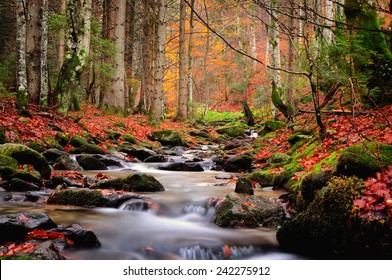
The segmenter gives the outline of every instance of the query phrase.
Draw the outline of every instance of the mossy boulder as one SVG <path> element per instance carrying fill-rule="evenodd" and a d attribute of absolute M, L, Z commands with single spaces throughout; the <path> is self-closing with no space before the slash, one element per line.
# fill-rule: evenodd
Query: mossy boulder
<path fill-rule="evenodd" d="M 219 226 L 231 228 L 251 228 L 263 226 L 268 227 L 272 227 L 280 225 L 285 214 L 283 208 L 279 203 L 272 199 L 264 198 L 260 196 L 234 193 L 229 193 L 224 199 L 216 208 L 216 212 L 213 218 L 213 222 Z"/>
<path fill-rule="evenodd" d="M 16 144 L 9 143 L 0 145 L 0 154 L 2 154 L 13 158 L 17 160 L 19 164 L 29 164 L 33 165 L 35 169 L 40 173 L 43 179 L 49 179 L 51 174 L 51 170 L 47 160 L 41 154 L 36 151 L 21 144 Z"/>
<path fill-rule="evenodd" d="M 1 154 L 0 155 L 0 177 L 4 180 L 9 180 L 13 178 L 17 174 L 22 172 L 22 171 L 18 169 L 18 161 L 15 159 L 11 157 Z"/>
<path fill-rule="evenodd" d="M 360 199 L 365 188 L 362 180 L 357 177 L 334 177 L 329 181 L 328 185 L 317 192 L 315 197 L 306 210 L 284 223 L 277 233 L 277 238 L 282 250 L 316 258 L 325 259 L 347 258 L 352 259 L 362 258 L 369 259 L 390 259 L 392 256 L 392 231 L 388 223 L 381 223 L 365 221 L 358 217 L 353 210 L 354 199 Z"/>
<path fill-rule="evenodd" d="M 291 146 L 294 146 L 296 143 L 301 141 L 305 139 L 309 139 L 311 137 L 308 135 L 306 135 L 301 132 L 296 132 L 298 133 L 295 133 L 289 136 L 288 139 L 287 139 Z"/>
<path fill-rule="evenodd" d="M 305 201 L 310 202 L 314 199 L 317 192 L 327 185 L 329 181 L 332 177 L 333 176 L 332 172 L 321 172 L 319 173 L 311 173 L 307 175 L 302 179 L 300 187 L 300 191 L 302 196 L 305 200 Z"/>
<path fill-rule="evenodd" d="M 273 186 L 274 182 L 274 174 L 273 174 L 268 170 L 257 170 L 259 171 L 255 171 L 249 174 L 247 178 L 252 181 L 256 182 L 262 187 L 269 187 Z"/>
<path fill-rule="evenodd" d="M 147 138 L 152 141 L 157 141 L 161 143 L 162 145 L 171 147 L 180 146 L 186 146 L 186 145 L 182 139 L 179 131 L 169 130 L 162 130 L 160 131 L 155 131 L 153 132 L 149 135 L 147 135 Z"/>
<path fill-rule="evenodd" d="M 102 207 L 117 208 L 123 203 L 128 200 L 139 196 L 131 194 L 119 194 L 115 193 L 107 195 L 102 194 L 102 192 L 95 190 L 88 190 L 84 189 L 80 190 L 72 190 L 68 189 L 53 193 L 48 199 L 47 202 L 49 204 L 70 205 L 84 207 L 89 208 L 98 207 Z"/>
<path fill-rule="evenodd" d="M 9 156 L 2 154 L 0 154 L 0 171 L 3 168 L 8 168 L 16 170 L 18 169 L 18 161 L 15 159 Z"/>
<path fill-rule="evenodd" d="M 279 172 L 271 172 L 271 170 L 263 170 L 255 171 L 249 174 L 248 177 L 249 180 L 259 183 L 261 187 L 271 187 L 271 186 L 275 189 L 283 188 L 288 189 L 292 186 L 292 178 L 297 171 L 301 170 L 301 166 L 300 168 L 297 161 L 294 161 L 291 163 L 283 166 L 282 170 Z"/>
<path fill-rule="evenodd" d="M 62 132 L 58 132 L 56 136 L 56 139 L 60 145 L 64 146 L 68 144 L 70 141 L 70 137 L 66 134 Z"/>
<path fill-rule="evenodd" d="M 163 191 L 165 190 L 162 184 L 156 179 L 152 176 L 147 174 L 134 174 L 127 177 L 123 180 L 124 183 L 123 190 L 127 191 L 140 192 L 154 192 Z"/>
<path fill-rule="evenodd" d="M 108 199 L 104 197 L 104 196 L 101 192 L 94 190 L 65 190 L 53 193 L 48 199 L 47 202 L 48 204 L 71 205 L 83 207 L 108 207 L 109 203 Z"/>
<path fill-rule="evenodd" d="M 211 137 L 210 132 L 209 134 L 208 130 L 204 129 L 196 130 L 197 129 L 190 131 L 190 135 L 197 137 L 206 139 L 210 139 Z"/>
<path fill-rule="evenodd" d="M 164 170 L 172 171 L 199 172 L 203 172 L 204 170 L 203 166 L 198 162 L 188 161 L 184 161 L 186 162 L 178 162 L 170 163 L 166 165 L 159 166 L 159 169 Z"/>
<path fill-rule="evenodd" d="M 131 144 L 135 144 L 137 143 L 135 137 L 129 134 L 124 134 L 122 137 L 123 140 Z"/>
<path fill-rule="evenodd" d="M 70 153 L 77 154 L 77 153 L 92 154 L 105 154 L 104 150 L 97 145 L 95 144 L 91 144 L 87 143 L 80 146 L 71 150 Z"/>
<path fill-rule="evenodd" d="M 123 152 L 142 161 L 152 156 L 154 156 L 158 154 L 150 149 L 143 147 L 131 147 L 128 145 L 124 145 L 119 148 L 120 152 Z"/>
<path fill-rule="evenodd" d="M 28 147 L 40 153 L 42 153 L 45 149 L 45 144 L 41 141 L 33 141 L 28 143 Z"/>
<path fill-rule="evenodd" d="M 285 122 L 276 120 L 269 119 L 265 121 L 264 124 L 259 133 L 262 137 L 263 136 L 271 132 L 273 132 L 286 127 L 286 123 Z"/>
<path fill-rule="evenodd" d="M 121 133 L 117 131 L 113 130 L 105 130 L 106 133 L 108 138 L 112 140 L 117 140 L 121 137 Z"/>
<path fill-rule="evenodd" d="M 244 137 L 245 135 L 245 130 L 243 126 L 237 125 L 232 125 L 234 126 L 229 126 L 223 127 L 216 129 L 216 132 L 220 134 L 224 134 L 228 136 L 233 138 L 240 137 Z"/>
<path fill-rule="evenodd" d="M 42 186 L 41 177 L 42 179 L 41 174 L 37 171 L 31 172 L 31 170 L 27 170 L 19 169 L 18 166 L 18 161 L 15 159 L 11 157 L 1 154 L 0 155 L 0 177 L 4 180 L 10 180 L 14 178 L 22 180 L 26 182 L 29 182 L 34 184 L 40 187 Z"/>
<path fill-rule="evenodd" d="M 237 172 L 248 171 L 251 169 L 253 162 L 256 159 L 252 156 L 247 154 L 242 154 L 229 158 L 227 161 L 224 165 L 223 168 L 226 172 Z"/>
<path fill-rule="evenodd" d="M 162 184 L 156 179 L 152 176 L 147 174 L 132 174 L 125 178 L 118 178 L 99 182 L 91 186 L 91 188 L 96 189 L 110 189 L 127 191 L 132 192 L 156 192 L 165 190 Z"/>
<path fill-rule="evenodd" d="M 115 179 L 105 180 L 99 181 L 96 183 L 91 184 L 90 187 L 92 189 L 108 189 L 119 190 L 123 190 L 123 187 L 124 183 L 122 178 L 117 178 Z"/>
<path fill-rule="evenodd" d="M 73 135 L 70 140 L 70 144 L 74 147 L 77 148 L 83 145 L 87 145 L 88 143 L 88 141 L 83 136 L 79 135 Z"/>
<path fill-rule="evenodd" d="M 375 142 L 371 143 L 365 144 L 358 144 L 347 148 L 342 151 L 341 152 L 336 164 L 335 173 L 336 175 L 353 176 L 357 176 L 361 178 L 366 179 L 371 176 L 392 164 L 392 145 Z"/>
<path fill-rule="evenodd" d="M 288 155 L 283 153 L 275 153 L 271 155 L 272 156 L 268 159 L 268 163 L 271 164 L 273 164 L 284 163 L 290 160 L 292 158 Z"/>
<path fill-rule="evenodd" d="M 90 155 L 84 155 L 77 157 L 77 161 L 80 166 L 85 170 L 106 170 L 108 169 L 107 166 L 98 159 Z"/>
<path fill-rule="evenodd" d="M 43 140 L 45 147 L 46 148 L 53 148 L 62 149 L 62 147 L 59 143 L 55 137 L 45 137 Z"/>

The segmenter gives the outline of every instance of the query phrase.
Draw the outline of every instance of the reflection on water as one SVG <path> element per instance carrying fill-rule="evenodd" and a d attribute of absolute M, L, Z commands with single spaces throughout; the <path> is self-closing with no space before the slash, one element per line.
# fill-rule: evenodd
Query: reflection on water
<path fill-rule="evenodd" d="M 227 179 L 215 179 L 220 172 L 174 172 L 157 170 L 143 164 L 133 164 L 131 169 L 146 172 L 157 178 L 165 186 L 166 192 L 142 194 L 159 204 L 160 212 L 144 211 L 124 211 L 117 209 L 97 208 L 91 209 L 69 206 L 47 205 L 22 202 L 3 202 L 0 207 L 0 213 L 14 213 L 32 211 L 46 212 L 58 225 L 68 225 L 76 223 L 87 229 L 91 230 L 96 234 L 102 245 L 100 248 L 84 250 L 68 250 L 63 252 L 67 259 L 213 259 L 231 258 L 235 259 L 254 258 L 281 258 L 285 259 L 294 257 L 279 252 L 274 230 L 260 228 L 256 229 L 228 229 L 220 228 L 210 222 L 214 209 L 208 205 L 212 197 L 222 197 L 234 190 L 234 184 Z M 109 176 L 124 177 L 130 174 L 129 170 L 121 171 L 108 171 Z M 277 196 L 281 194 L 273 191 L 257 190 L 256 194 L 267 196 Z M 224 253 L 229 249 L 230 255 Z M 94 171 L 90 173 L 85 173 L 95 175 Z"/>

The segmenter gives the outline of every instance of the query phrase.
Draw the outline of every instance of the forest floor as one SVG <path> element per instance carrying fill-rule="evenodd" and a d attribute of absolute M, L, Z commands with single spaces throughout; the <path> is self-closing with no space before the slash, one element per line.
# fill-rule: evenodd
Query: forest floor
<path fill-rule="evenodd" d="M 122 135 L 129 134 L 133 136 L 137 142 L 147 145 L 154 145 L 146 136 L 155 130 L 176 130 L 180 131 L 184 140 L 191 146 L 201 141 L 188 133 L 195 128 L 191 122 L 184 123 L 167 120 L 162 121 L 158 127 L 149 126 L 147 117 L 143 115 L 134 115 L 127 117 L 120 117 L 116 115 L 107 115 L 99 109 L 89 106 L 78 112 L 71 112 L 65 115 L 55 110 L 43 111 L 38 107 L 32 105 L 27 109 L 31 116 L 21 116 L 16 109 L 15 102 L 11 97 L 0 101 L 0 130 L 4 131 L 6 136 L 10 142 L 22 143 L 28 145 L 32 142 L 49 142 L 45 139 L 53 139 L 61 132 L 69 136 L 88 134 L 94 138 L 100 139 L 99 145 L 106 151 L 118 144 L 123 143 L 120 137 L 115 145 L 108 136 L 108 132 L 115 130 Z M 327 136 L 323 139 L 317 139 L 319 143 L 312 153 L 303 158 L 300 163 L 304 170 L 297 175 L 299 176 L 311 169 L 315 165 L 335 151 L 368 140 L 377 141 L 388 144 L 392 144 L 392 105 L 388 105 L 380 110 L 372 110 L 355 114 L 323 114 L 323 120 L 327 127 Z M 274 153 L 286 153 L 291 147 L 287 139 L 298 130 L 312 133 L 318 130 L 312 113 L 300 113 L 295 119 L 295 125 L 289 125 L 265 137 L 261 137 L 257 140 L 258 146 L 263 148 L 255 150 L 254 154 L 259 160 L 255 167 L 263 168 L 263 159 L 267 159 Z M 218 136 L 213 125 L 205 127 L 213 138 Z M 264 120 L 256 118 L 256 126 L 260 127 Z M 306 144 L 299 148 L 298 152 L 308 149 Z M 242 147 L 235 152 L 240 153 L 247 152 Z M 72 148 L 66 146 L 65 150 Z"/>

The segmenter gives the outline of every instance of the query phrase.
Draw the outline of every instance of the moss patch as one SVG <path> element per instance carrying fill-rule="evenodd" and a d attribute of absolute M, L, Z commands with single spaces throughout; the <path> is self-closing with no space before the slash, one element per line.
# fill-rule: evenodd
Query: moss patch
<path fill-rule="evenodd" d="M 347 148 L 342 151 L 337 161 L 336 166 L 335 174 L 339 175 L 352 176 L 354 175 L 359 177 L 365 179 L 372 176 L 377 172 L 381 171 L 382 168 L 385 168 L 392 164 L 392 145 L 382 144 L 383 143 L 372 142 L 374 143 L 362 144 L 358 144 Z"/>

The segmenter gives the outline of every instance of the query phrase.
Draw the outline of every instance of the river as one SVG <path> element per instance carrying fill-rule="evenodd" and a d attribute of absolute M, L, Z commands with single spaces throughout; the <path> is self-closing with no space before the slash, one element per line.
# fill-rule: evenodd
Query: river
<path fill-rule="evenodd" d="M 143 172 L 154 176 L 165 188 L 164 192 L 146 193 L 142 195 L 149 198 L 156 204 L 160 211 L 139 211 L 135 208 L 131 211 L 122 209 L 100 208 L 89 209 L 71 206 L 50 205 L 16 201 L 10 202 L 3 201 L 0 205 L 0 213 L 5 214 L 31 211 L 47 213 L 55 223 L 65 226 L 76 223 L 86 229 L 91 230 L 96 234 L 101 243 L 100 248 L 88 249 L 69 249 L 61 252 L 68 259 L 84 260 L 107 259 L 113 260 L 140 259 L 276 259 L 297 259 L 301 257 L 280 252 L 276 237 L 276 229 L 259 228 L 251 229 L 231 229 L 221 228 L 210 222 L 215 208 L 208 206 L 210 202 L 217 198 L 222 198 L 227 194 L 234 191 L 235 183 L 230 180 L 231 174 L 209 170 L 211 166 L 207 160 L 206 171 L 202 172 L 181 172 L 157 170 L 155 164 L 135 163 L 127 163 L 121 168 L 112 169 L 104 173 L 116 177 L 125 177 L 135 172 Z M 255 195 L 278 197 L 282 192 L 265 189 L 257 189 Z M 83 172 L 87 175 L 95 175 L 97 172 Z"/>

